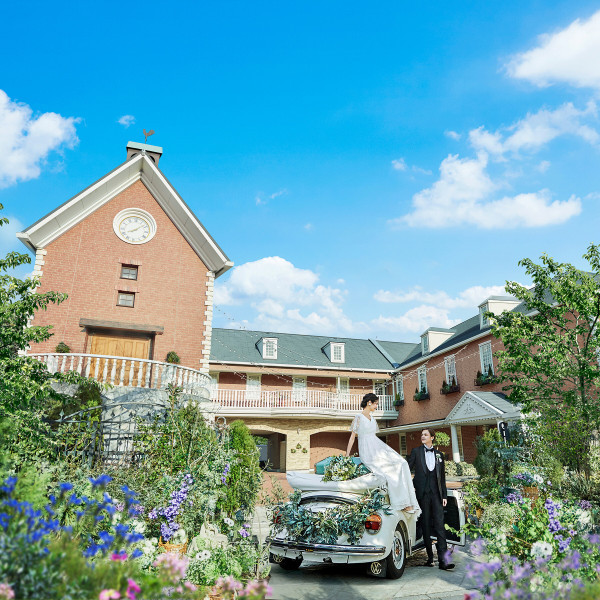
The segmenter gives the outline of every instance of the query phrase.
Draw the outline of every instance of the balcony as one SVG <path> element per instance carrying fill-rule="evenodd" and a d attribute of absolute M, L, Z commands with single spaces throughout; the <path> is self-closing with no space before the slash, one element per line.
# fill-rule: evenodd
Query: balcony
<path fill-rule="evenodd" d="M 362 410 L 360 406 L 364 394 L 340 393 L 317 390 L 294 390 L 290 389 L 276 390 L 214 389 L 210 398 L 216 406 L 219 414 L 235 416 L 302 416 L 308 418 L 316 418 L 324 416 L 339 418 L 349 418 Z M 394 405 L 394 397 L 390 395 L 378 395 L 379 401 L 378 409 L 374 414 L 375 418 L 394 419 L 399 415 Z"/>
<path fill-rule="evenodd" d="M 124 357 L 78 353 L 34 353 L 29 355 L 45 363 L 51 373 L 63 373 L 74 371 L 86 377 L 90 377 L 101 383 L 119 386 L 154 389 L 165 389 L 169 383 L 181 388 L 184 394 L 206 395 L 211 383 L 210 377 L 198 370 L 176 364 L 144 359 Z"/>

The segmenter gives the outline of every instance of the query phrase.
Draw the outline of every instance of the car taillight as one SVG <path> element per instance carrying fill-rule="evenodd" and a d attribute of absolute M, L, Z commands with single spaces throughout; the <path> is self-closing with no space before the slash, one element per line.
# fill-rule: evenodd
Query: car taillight
<path fill-rule="evenodd" d="M 372 514 L 366 519 L 365 524 L 365 529 L 371 533 L 375 533 L 379 531 L 381 527 L 382 522 L 382 518 L 377 514 Z"/>

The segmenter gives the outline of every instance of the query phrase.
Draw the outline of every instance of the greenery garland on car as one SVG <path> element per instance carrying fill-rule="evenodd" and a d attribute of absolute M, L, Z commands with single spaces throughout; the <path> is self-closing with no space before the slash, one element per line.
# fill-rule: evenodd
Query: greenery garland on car
<path fill-rule="evenodd" d="M 362 464 L 356 464 L 351 457 L 347 457 L 343 455 L 339 455 L 337 456 L 333 456 L 327 465 L 324 470 L 323 482 L 334 481 L 344 481 L 351 480 L 366 474 L 370 471 Z"/>
<path fill-rule="evenodd" d="M 275 520 L 272 534 L 274 538 L 278 534 L 286 528 L 288 539 L 310 543 L 335 544 L 340 536 L 346 535 L 350 544 L 355 546 L 359 542 L 364 532 L 364 525 L 367 517 L 379 510 L 387 515 L 393 512 L 385 501 L 385 497 L 381 490 L 377 489 L 366 492 L 355 504 L 345 504 L 329 508 L 322 511 L 313 511 L 301 505 L 302 496 L 300 491 L 293 492 L 289 497 L 289 502 L 278 505 L 274 512 Z"/>

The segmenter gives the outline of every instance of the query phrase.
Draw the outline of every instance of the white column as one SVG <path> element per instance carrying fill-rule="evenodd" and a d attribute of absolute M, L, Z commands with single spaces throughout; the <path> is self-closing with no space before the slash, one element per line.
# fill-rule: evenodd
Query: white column
<path fill-rule="evenodd" d="M 450 429 L 451 427 L 451 440 L 453 460 L 457 463 L 460 462 L 460 452 L 459 448 L 457 430 L 455 425 L 451 423 Z"/>

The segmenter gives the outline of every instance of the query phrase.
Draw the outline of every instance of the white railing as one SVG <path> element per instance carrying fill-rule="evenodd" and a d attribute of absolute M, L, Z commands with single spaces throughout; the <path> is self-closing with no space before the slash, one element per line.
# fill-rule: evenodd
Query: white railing
<path fill-rule="evenodd" d="M 212 389 L 211 394 L 212 401 L 223 409 L 287 409 L 291 411 L 314 410 L 329 410 L 346 413 L 355 413 L 361 410 L 360 405 L 364 394 L 340 393 L 317 390 L 295 390 L 291 389 L 277 390 L 216 389 Z M 376 417 L 383 413 L 397 413 L 394 404 L 394 397 L 390 395 L 378 395 L 379 401 Z"/>
<path fill-rule="evenodd" d="M 34 353 L 29 355 L 45 363 L 49 371 L 53 373 L 74 371 L 86 377 L 90 377 L 102 383 L 106 383 L 115 386 L 126 386 L 153 389 L 164 389 L 169 383 L 181 387 L 184 393 L 192 394 L 199 392 L 200 388 L 210 388 L 211 380 L 209 376 L 195 369 L 175 364 L 145 359 L 80 353 Z"/>

